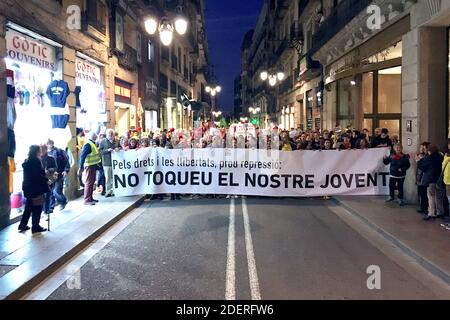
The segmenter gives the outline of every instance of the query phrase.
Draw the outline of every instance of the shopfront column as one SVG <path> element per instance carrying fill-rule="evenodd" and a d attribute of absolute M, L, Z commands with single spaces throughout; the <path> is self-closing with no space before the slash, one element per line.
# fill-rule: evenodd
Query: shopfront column
<path fill-rule="evenodd" d="M 77 143 L 76 136 L 76 119 L 75 96 L 76 95 L 72 94 L 67 97 L 67 103 L 69 106 L 70 114 L 70 118 L 68 124 L 71 134 L 71 138 L 67 146 L 74 157 L 76 163 L 69 174 L 69 182 L 70 180 L 69 187 L 65 191 L 70 200 L 79 197 L 78 190 L 77 182 L 78 180 L 77 176 L 78 162 Z M 63 66 L 63 78 L 68 84 L 71 91 L 75 90 L 76 83 L 75 78 L 76 71 L 75 70 L 75 64 L 76 54 L 75 50 L 65 47 L 63 49 L 63 55 L 64 59 Z"/>
<path fill-rule="evenodd" d="M 6 113 L 7 115 L 6 102 L 7 98 L 6 93 L 6 76 L 5 78 L 6 67 L 4 59 L 0 59 L 0 229 L 4 228 L 8 224 L 10 216 L 9 185 L 9 175 L 7 157 L 7 151 L 8 147 L 7 138 L 7 130 Z M 6 21 L 4 17 L 0 16 L 0 56 L 4 56 L 6 51 L 5 30 L 5 23 Z"/>

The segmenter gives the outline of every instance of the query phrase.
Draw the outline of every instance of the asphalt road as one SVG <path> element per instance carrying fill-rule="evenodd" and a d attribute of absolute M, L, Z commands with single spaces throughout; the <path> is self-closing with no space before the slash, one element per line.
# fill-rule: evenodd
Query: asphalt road
<path fill-rule="evenodd" d="M 296 199 L 239 198 L 235 199 L 207 199 L 155 202 L 130 224 L 80 269 L 80 288 L 71 289 L 64 283 L 47 298 L 52 299 L 228 299 L 439 299 L 428 280 L 403 268 L 401 264 L 382 252 L 336 215 L 329 207 L 336 204 L 326 200 Z M 373 265 L 379 266 L 381 290 L 369 290 L 367 286 L 367 268 Z"/>

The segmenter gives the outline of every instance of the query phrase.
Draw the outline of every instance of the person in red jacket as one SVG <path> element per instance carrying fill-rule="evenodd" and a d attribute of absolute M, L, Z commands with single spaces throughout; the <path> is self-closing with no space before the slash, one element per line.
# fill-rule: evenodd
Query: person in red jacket
<path fill-rule="evenodd" d="M 386 165 L 390 164 L 390 175 L 389 186 L 390 196 L 387 200 L 387 202 L 394 201 L 395 197 L 395 189 L 399 190 L 398 191 L 398 202 L 400 206 L 404 206 L 404 188 L 403 188 L 407 170 L 410 168 L 410 162 L 409 155 L 403 153 L 403 146 L 400 144 L 396 144 L 394 147 L 394 152 L 389 156 L 385 155 L 383 162 Z"/>

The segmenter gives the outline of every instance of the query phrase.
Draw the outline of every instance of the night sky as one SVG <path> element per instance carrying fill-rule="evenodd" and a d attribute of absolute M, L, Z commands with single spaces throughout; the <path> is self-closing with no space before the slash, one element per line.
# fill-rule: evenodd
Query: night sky
<path fill-rule="evenodd" d="M 234 83 L 234 78 L 240 73 L 240 47 L 245 34 L 247 31 L 255 27 L 256 23 L 262 4 L 264 0 L 205 0 L 206 6 L 205 10 L 206 28 L 208 38 L 209 52 L 211 62 L 214 66 L 215 74 L 223 90 L 219 95 L 217 100 L 217 105 L 221 110 L 230 111 L 233 109 Z"/>

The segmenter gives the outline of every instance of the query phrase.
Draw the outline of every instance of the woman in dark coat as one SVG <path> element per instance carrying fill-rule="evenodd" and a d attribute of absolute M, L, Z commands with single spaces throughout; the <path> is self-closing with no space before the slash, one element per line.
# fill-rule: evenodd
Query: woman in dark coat
<path fill-rule="evenodd" d="M 31 214 L 32 217 L 32 232 L 34 233 L 48 231 L 39 225 L 43 204 L 44 196 L 49 190 L 49 183 L 44 170 L 40 159 L 41 155 L 40 145 L 32 145 L 29 150 L 28 157 L 22 165 L 24 174 L 23 184 L 22 187 L 26 201 L 25 208 L 18 230 L 22 232 L 29 230 L 28 223 Z"/>

